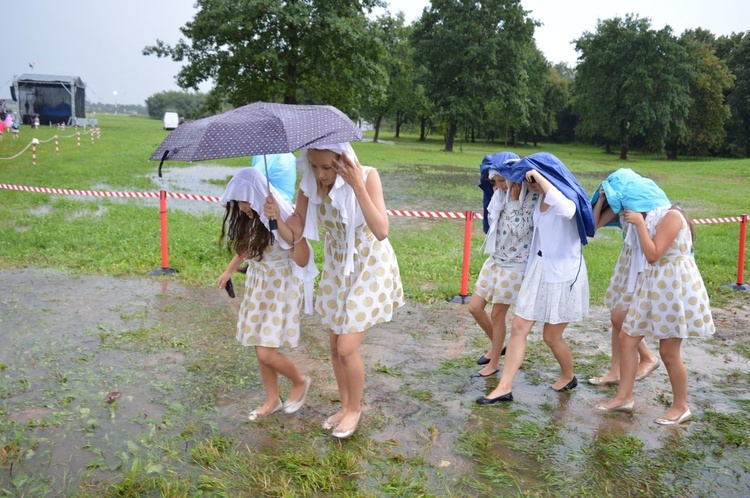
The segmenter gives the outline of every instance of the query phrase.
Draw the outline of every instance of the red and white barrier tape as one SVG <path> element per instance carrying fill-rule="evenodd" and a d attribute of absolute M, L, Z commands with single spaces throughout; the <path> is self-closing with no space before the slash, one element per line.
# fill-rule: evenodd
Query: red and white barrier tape
<path fill-rule="evenodd" d="M 159 192 L 117 192 L 84 190 L 38 187 L 4 184 L 0 182 L 0 189 L 68 195 L 104 197 L 137 198 L 159 198 Z M 407 217 L 453 219 L 466 219 L 466 213 L 452 212 L 424 211 L 394 210 L 387 210 L 387 215 L 398 217 Z M 165 192 L 168 198 L 209 202 L 219 202 L 220 197 L 173 192 Z M 742 222 L 742 216 L 728 217 L 697 219 L 692 220 L 696 225 L 723 223 Z M 482 213 L 473 213 L 473 218 L 483 219 Z"/>

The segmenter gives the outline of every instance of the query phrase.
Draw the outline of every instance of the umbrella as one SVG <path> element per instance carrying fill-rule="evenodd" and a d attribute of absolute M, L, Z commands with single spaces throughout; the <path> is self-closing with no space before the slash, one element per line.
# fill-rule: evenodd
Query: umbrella
<path fill-rule="evenodd" d="M 256 102 L 220 114 L 183 124 L 169 134 L 151 155 L 150 160 L 198 161 L 224 158 L 289 153 L 304 148 L 361 140 L 363 136 L 362 130 L 343 113 L 334 107 L 319 105 L 297 105 L 274 103 Z M 159 164 L 160 178 L 162 164 Z M 268 182 L 267 164 L 266 177 Z"/>

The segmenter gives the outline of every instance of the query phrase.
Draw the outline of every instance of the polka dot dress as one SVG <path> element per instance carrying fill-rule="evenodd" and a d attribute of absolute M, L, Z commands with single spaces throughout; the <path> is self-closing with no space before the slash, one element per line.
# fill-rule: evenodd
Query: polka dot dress
<path fill-rule="evenodd" d="M 319 206 L 319 221 L 326 228 L 325 247 L 325 261 L 319 284 L 315 310 L 322 316 L 322 323 L 337 334 L 344 334 L 362 332 L 379 323 L 387 322 L 392 319 L 393 311 L 404 303 L 400 274 L 395 254 L 389 240 L 378 241 L 366 224 L 356 228 L 355 239 L 354 270 L 350 275 L 345 276 L 343 271 L 346 257 L 346 229 L 337 210 L 332 207 L 330 198 L 326 197 Z"/>
<path fill-rule="evenodd" d="M 244 298 L 240 307 L 237 331 L 237 339 L 243 346 L 260 346 L 272 348 L 285 347 L 296 347 L 299 341 L 300 321 L 299 314 L 303 304 L 302 281 L 293 275 L 293 264 L 290 258 L 290 250 L 282 248 L 276 243 L 267 247 L 262 261 L 248 260 L 249 266 L 247 271 Z"/>
<path fill-rule="evenodd" d="M 657 339 L 697 337 L 709 337 L 715 332 L 708 297 L 704 283 L 694 260 L 691 255 L 691 238 L 688 224 L 683 218 L 681 228 L 676 238 L 658 262 L 649 266 L 639 277 L 632 303 L 623 326 L 623 331 L 632 336 L 641 336 L 648 333 Z"/>
<path fill-rule="evenodd" d="M 610 309 L 615 310 L 627 311 L 632 303 L 632 293 L 628 293 L 629 275 L 629 269 L 631 264 L 633 251 L 631 247 L 626 244 L 624 244 L 619 256 L 612 276 L 604 297 L 604 305 Z M 621 225 L 623 228 L 623 233 L 627 236 L 627 230 L 632 226 L 621 218 Z"/>

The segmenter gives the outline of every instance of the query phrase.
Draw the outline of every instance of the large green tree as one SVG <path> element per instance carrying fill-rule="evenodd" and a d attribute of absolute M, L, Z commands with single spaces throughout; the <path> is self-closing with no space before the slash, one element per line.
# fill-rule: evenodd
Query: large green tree
<path fill-rule="evenodd" d="M 146 105 L 148 109 L 148 114 L 153 118 L 161 119 L 166 110 L 172 110 L 177 111 L 180 116 L 189 119 L 194 119 L 202 117 L 202 110 L 204 109 L 206 101 L 206 95 L 201 93 L 193 93 L 174 91 L 166 91 L 154 94 L 146 99 Z"/>
<path fill-rule="evenodd" d="M 719 38 L 716 43 L 718 56 L 725 60 L 730 70 L 736 78 L 733 88 L 726 94 L 727 102 L 730 108 L 731 116 L 726 125 L 727 137 L 723 152 L 724 154 L 737 157 L 750 157 L 750 31 L 742 33 L 734 33 L 730 36 Z"/>
<path fill-rule="evenodd" d="M 445 128 L 445 151 L 451 151 L 459 124 L 470 124 L 483 114 L 485 105 L 492 100 L 500 101 L 500 107 L 513 108 L 513 101 L 523 101 L 525 92 L 523 85 L 525 47 L 533 42 L 534 22 L 527 18 L 519 0 L 431 0 L 431 5 L 423 11 L 421 18 L 415 23 L 412 38 L 414 44 L 416 62 L 427 70 L 423 83 L 428 97 L 434 104 L 438 118 Z"/>
<path fill-rule="evenodd" d="M 180 30 L 185 37 L 172 47 L 158 39 L 154 45 L 144 48 L 144 55 L 155 55 L 186 63 L 177 76 L 177 82 L 183 88 L 196 89 L 202 82 L 213 81 L 214 85 L 209 103 L 215 107 L 222 101 L 238 106 L 257 100 L 289 103 L 334 105 L 349 115 L 356 115 L 360 106 L 383 89 L 386 78 L 379 61 L 383 50 L 372 33 L 372 23 L 367 16 L 374 7 L 383 5 L 382 0 L 196 0 L 197 15 Z"/>
<path fill-rule="evenodd" d="M 680 45 L 668 26 L 658 31 L 651 29 L 649 20 L 630 15 L 623 18 L 615 18 L 598 22 L 596 32 L 586 32 L 576 42 L 576 50 L 580 53 L 572 99 L 572 105 L 579 118 L 576 134 L 583 139 L 602 140 L 606 145 L 619 144 L 621 159 L 627 159 L 631 138 L 637 137 L 653 150 L 663 150 L 669 136 L 684 134 L 687 115 L 691 102 L 689 85 L 694 69 L 687 51 Z"/>
<path fill-rule="evenodd" d="M 701 29 L 684 31 L 679 40 L 686 49 L 693 60 L 695 70 L 689 83 L 690 87 L 691 104 L 686 122 L 686 132 L 682 134 L 673 133 L 667 146 L 668 158 L 675 159 L 679 152 L 691 155 L 705 155 L 721 150 L 726 134 L 724 125 L 730 114 L 729 107 L 725 101 L 725 95 L 733 86 L 734 77 L 724 62 L 716 55 L 714 47 L 715 38 L 710 32 Z"/>

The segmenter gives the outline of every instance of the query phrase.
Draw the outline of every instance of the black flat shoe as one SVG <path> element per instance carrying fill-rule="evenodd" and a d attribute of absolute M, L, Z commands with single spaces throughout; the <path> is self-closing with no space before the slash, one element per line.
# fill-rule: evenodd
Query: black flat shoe
<path fill-rule="evenodd" d="M 513 401 L 513 396 L 511 391 L 505 394 L 494 398 L 481 397 L 476 399 L 476 403 L 482 405 L 487 405 L 496 403 L 501 402 L 508 402 Z"/>
<path fill-rule="evenodd" d="M 561 388 L 559 389 L 552 388 L 554 391 L 559 392 L 563 392 L 571 390 L 577 387 L 578 385 L 578 381 L 575 375 L 572 380 L 567 384 Z"/>
<path fill-rule="evenodd" d="M 471 378 L 482 378 L 491 376 L 497 374 L 499 371 L 499 369 L 496 370 L 486 375 L 481 374 L 481 372 L 477 372 L 471 375 Z"/>
<path fill-rule="evenodd" d="M 485 365 L 489 363 L 490 359 L 483 354 L 483 355 L 478 358 L 476 362 L 479 365 Z M 501 356 L 504 356 L 506 352 L 506 347 L 503 347 L 502 351 L 501 352 Z"/>

